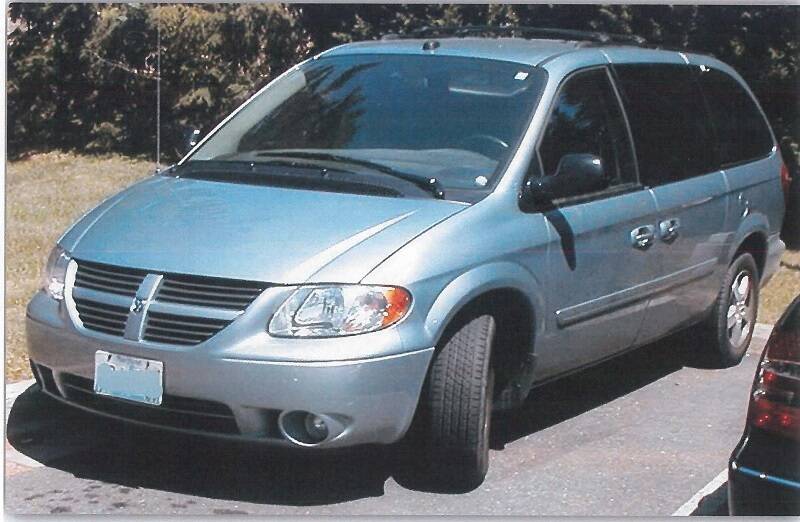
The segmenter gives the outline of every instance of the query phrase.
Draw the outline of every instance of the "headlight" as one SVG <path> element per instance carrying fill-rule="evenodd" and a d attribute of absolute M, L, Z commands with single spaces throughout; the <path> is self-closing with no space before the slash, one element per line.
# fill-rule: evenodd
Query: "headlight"
<path fill-rule="evenodd" d="M 64 297 L 64 291 L 67 268 L 71 258 L 68 252 L 56 244 L 49 255 L 42 274 L 42 288 L 53 298 L 61 301 Z"/>
<path fill-rule="evenodd" d="M 279 337 L 329 337 L 350 335 L 376 331 L 396 323 L 406 315 L 411 305 L 411 296 L 406 290 L 396 287 L 349 285 L 321 286 L 301 287 L 290 296 L 280 307 L 269 324 L 268 331 L 271 335 Z"/>

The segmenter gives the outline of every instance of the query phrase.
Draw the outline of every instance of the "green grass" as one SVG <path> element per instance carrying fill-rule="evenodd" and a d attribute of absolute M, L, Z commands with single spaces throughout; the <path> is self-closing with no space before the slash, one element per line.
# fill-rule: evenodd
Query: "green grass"
<path fill-rule="evenodd" d="M 39 286 L 41 268 L 51 248 L 70 224 L 105 198 L 137 180 L 147 176 L 154 168 L 153 163 L 116 156 L 96 157 L 57 153 L 50 153 L 35 156 L 22 161 L 7 163 L 6 175 L 5 300 L 5 358 L 7 379 L 14 380 L 31 377 L 27 360 L 24 328 L 25 306 Z"/>
<path fill-rule="evenodd" d="M 766 323 L 774 323 L 780 316 L 792 300 L 800 294 L 800 251 L 787 251 L 782 258 L 780 269 L 762 290 L 760 296 L 758 321 Z"/>
<path fill-rule="evenodd" d="M 103 199 L 137 180 L 149 175 L 155 166 L 150 162 L 117 156 L 82 156 L 58 153 L 47 153 L 7 164 L 6 181 L 6 350 L 5 355 L 7 380 L 15 380 L 31 377 L 26 354 L 24 326 L 25 306 L 38 287 L 41 267 L 47 255 L 57 239 L 70 224 Z M 762 291 L 759 318 L 763 322 L 774 322 L 793 298 L 800 293 L 800 251 L 785 253 L 779 272 Z"/>

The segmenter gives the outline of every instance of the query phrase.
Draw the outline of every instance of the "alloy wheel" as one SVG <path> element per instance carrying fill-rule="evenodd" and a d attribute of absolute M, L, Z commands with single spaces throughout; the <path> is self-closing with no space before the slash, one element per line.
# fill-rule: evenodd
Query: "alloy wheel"
<path fill-rule="evenodd" d="M 727 328 L 728 338 L 731 344 L 735 348 L 739 348 L 746 340 L 753 325 L 755 318 L 755 314 L 752 295 L 753 291 L 753 279 L 749 271 L 744 270 L 738 273 L 731 286 L 729 297 L 729 304 L 727 312 Z"/>

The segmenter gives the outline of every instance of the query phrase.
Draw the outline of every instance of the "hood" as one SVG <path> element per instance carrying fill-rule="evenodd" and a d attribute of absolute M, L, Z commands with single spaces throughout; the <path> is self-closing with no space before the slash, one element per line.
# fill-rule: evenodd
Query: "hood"
<path fill-rule="evenodd" d="M 258 186 L 156 176 L 137 184 L 109 199 L 79 220 L 60 242 L 75 258 L 154 271 L 192 274 L 289 284 L 315 281 L 314 276 L 332 262 L 359 246 L 340 274 L 325 270 L 325 282 L 356 283 L 387 257 L 422 232 L 464 208 L 464 204 L 432 199 L 392 198 Z"/>

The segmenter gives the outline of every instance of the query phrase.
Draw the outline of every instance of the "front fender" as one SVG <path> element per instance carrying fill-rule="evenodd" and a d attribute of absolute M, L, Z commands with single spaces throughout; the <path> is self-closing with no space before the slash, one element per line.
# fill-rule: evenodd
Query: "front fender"
<path fill-rule="evenodd" d="M 425 335 L 435 343 L 440 339 L 447 325 L 464 306 L 481 295 L 493 290 L 511 289 L 518 291 L 528 300 L 534 316 L 534 333 L 540 331 L 544 324 L 544 305 L 540 283 L 533 274 L 517 263 L 505 261 L 498 261 L 475 267 L 465 272 L 454 279 L 439 293 L 429 310 L 424 323 Z"/>

